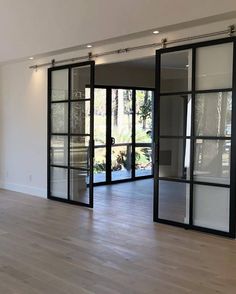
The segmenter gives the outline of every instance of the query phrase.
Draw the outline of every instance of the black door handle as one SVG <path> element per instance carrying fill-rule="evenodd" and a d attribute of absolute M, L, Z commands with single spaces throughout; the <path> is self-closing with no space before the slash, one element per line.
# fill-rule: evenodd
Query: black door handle
<path fill-rule="evenodd" d="M 111 145 L 115 145 L 115 138 L 113 137 L 111 137 Z"/>

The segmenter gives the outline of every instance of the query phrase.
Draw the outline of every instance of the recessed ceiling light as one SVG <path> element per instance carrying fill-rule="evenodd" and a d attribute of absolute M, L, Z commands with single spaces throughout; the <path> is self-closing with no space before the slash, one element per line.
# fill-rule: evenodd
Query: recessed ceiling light
<path fill-rule="evenodd" d="M 159 32 L 160 31 L 157 30 L 153 31 L 153 34 L 159 34 Z"/>
<path fill-rule="evenodd" d="M 87 48 L 92 48 L 92 46 L 93 45 L 89 44 L 88 43 Z"/>
<path fill-rule="evenodd" d="M 29 57 L 29 60 L 33 60 L 35 58 L 33 57 Z"/>

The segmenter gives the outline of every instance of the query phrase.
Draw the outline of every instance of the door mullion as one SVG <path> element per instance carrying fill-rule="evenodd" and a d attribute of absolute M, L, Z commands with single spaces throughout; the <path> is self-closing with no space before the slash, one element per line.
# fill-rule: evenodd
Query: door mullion
<path fill-rule="evenodd" d="M 111 153 L 112 155 L 111 148 L 111 124 L 112 106 L 112 91 L 110 87 L 107 87 L 106 92 L 106 181 L 109 185 L 111 182 Z"/>
<path fill-rule="evenodd" d="M 67 157 L 68 163 L 68 169 L 67 190 L 67 199 L 70 200 L 70 150 L 71 132 L 71 123 L 70 125 L 71 117 L 71 68 L 69 68 L 68 71 L 69 71 L 68 74 L 68 140 L 67 153 L 68 159 Z"/>
<path fill-rule="evenodd" d="M 136 127 L 135 128 L 136 122 L 136 90 L 134 89 L 132 89 L 132 142 L 131 157 L 131 161 L 132 175 L 132 179 L 135 179 L 135 147 Z"/>

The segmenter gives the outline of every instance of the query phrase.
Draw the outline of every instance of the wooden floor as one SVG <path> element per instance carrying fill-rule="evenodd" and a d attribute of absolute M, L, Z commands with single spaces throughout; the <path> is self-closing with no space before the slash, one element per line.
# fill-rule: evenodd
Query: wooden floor
<path fill-rule="evenodd" d="M 231 294 L 236 293 L 236 241 L 159 224 L 152 223 L 152 184 L 150 179 L 133 183 L 115 185 L 107 187 L 96 187 L 95 192 L 95 209 L 91 210 L 7 191 L 0 190 L 0 294 L 34 294 L 38 293 L 51 294 L 111 294 L 116 293 L 129 294 L 138 293 L 161 294 L 196 293 L 200 294 L 215 293 Z"/>

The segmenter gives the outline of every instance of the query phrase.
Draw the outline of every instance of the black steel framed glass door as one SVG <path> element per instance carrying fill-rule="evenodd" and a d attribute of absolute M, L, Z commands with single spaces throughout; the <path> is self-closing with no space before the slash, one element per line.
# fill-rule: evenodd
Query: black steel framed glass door
<path fill-rule="evenodd" d="M 155 150 L 154 203 L 154 220 L 160 222 L 231 237 L 235 237 L 235 228 L 236 222 L 235 207 L 236 145 L 236 82 L 235 39 L 230 37 L 225 39 L 204 42 L 188 45 L 162 49 L 156 51 L 156 86 L 157 98 L 154 109 L 155 121 Z"/>
<path fill-rule="evenodd" d="M 90 61 L 81 63 L 51 68 L 48 71 L 48 198 L 85 206 L 93 207 L 93 168 L 94 146 L 94 82 L 94 62 Z"/>
<path fill-rule="evenodd" d="M 153 176 L 152 151 L 152 119 L 154 90 L 150 88 L 135 87 L 101 86 L 95 85 L 95 106 L 94 111 L 95 131 L 95 147 L 94 170 L 94 180 L 96 184 L 106 184 L 122 182 L 139 179 L 149 178 Z"/>

